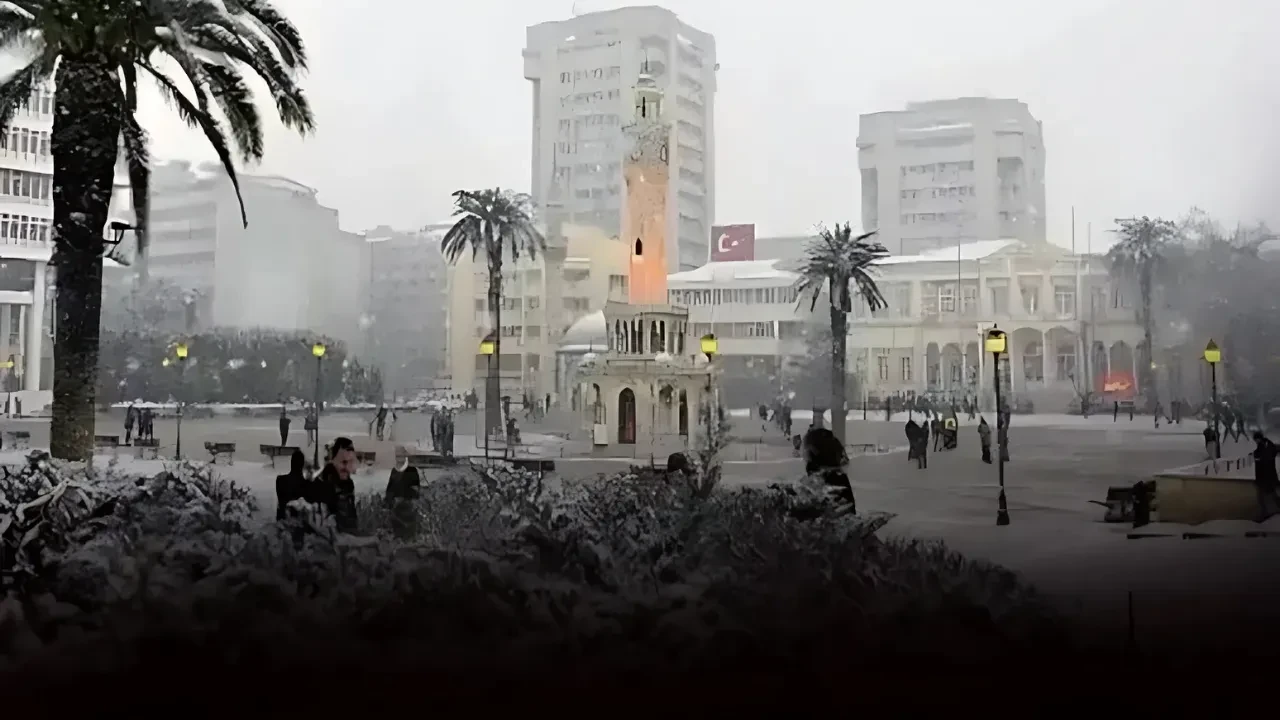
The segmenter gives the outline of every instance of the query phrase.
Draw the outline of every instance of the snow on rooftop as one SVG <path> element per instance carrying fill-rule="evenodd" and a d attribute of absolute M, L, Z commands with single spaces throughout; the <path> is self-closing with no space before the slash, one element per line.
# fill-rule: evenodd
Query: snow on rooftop
<path fill-rule="evenodd" d="M 876 265 L 889 265 L 913 263 L 969 261 L 984 259 L 1013 246 L 1021 244 L 1016 240 L 1006 239 L 1004 240 L 988 240 L 961 244 L 958 250 L 952 247 L 932 249 L 916 255 L 892 256 L 877 261 Z"/>
<path fill-rule="evenodd" d="M 668 283 L 686 283 L 690 284 L 717 283 L 738 280 L 779 280 L 794 281 L 799 279 L 799 274 L 779 268 L 780 259 L 768 260 L 730 261 L 711 262 L 696 269 L 672 274 L 668 276 Z"/>

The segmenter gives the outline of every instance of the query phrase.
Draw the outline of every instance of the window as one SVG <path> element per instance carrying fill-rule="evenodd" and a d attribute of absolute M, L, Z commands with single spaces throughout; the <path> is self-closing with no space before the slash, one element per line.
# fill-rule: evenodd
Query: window
<path fill-rule="evenodd" d="M 903 382 L 910 382 L 912 379 L 912 360 L 910 356 L 901 357 L 901 376 Z"/>
<path fill-rule="evenodd" d="M 938 289 L 938 301 L 940 312 L 955 312 L 956 308 L 955 304 L 956 300 L 954 287 L 949 285 L 944 285 Z"/>
<path fill-rule="evenodd" d="M 1056 379 L 1063 382 L 1071 380 L 1075 371 L 1075 360 L 1076 360 L 1074 347 L 1070 345 L 1063 345 L 1058 347 L 1056 362 Z"/>
<path fill-rule="evenodd" d="M 962 289 L 962 312 L 966 314 L 976 314 L 978 310 L 978 298 L 979 288 L 976 286 L 964 286 Z"/>
<path fill-rule="evenodd" d="M 1055 289 L 1055 308 L 1059 316 L 1073 316 L 1075 312 L 1075 292 L 1073 288 L 1064 286 L 1057 286 Z"/>
<path fill-rule="evenodd" d="M 882 355 L 877 357 L 878 378 L 882 381 L 889 381 L 889 357 Z"/>

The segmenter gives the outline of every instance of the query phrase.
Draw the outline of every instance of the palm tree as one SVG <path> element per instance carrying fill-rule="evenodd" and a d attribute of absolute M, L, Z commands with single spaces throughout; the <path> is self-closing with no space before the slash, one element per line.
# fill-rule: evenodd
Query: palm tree
<path fill-rule="evenodd" d="M 532 202 L 528 195 L 496 188 L 476 191 L 458 191 L 453 194 L 456 221 L 442 240 L 442 251 L 450 263 L 455 264 L 469 250 L 473 261 L 480 255 L 484 256 L 488 274 L 487 300 L 490 313 L 497 373 L 490 371 L 485 380 L 486 433 L 501 428 L 500 405 L 501 345 L 501 312 L 504 261 L 508 255 L 514 261 L 527 254 L 531 259 L 546 248 L 546 240 L 535 226 Z"/>
<path fill-rule="evenodd" d="M 1155 285 L 1167 268 L 1167 258 L 1173 241 L 1178 235 L 1178 227 L 1171 221 L 1144 217 L 1117 220 L 1116 232 L 1120 239 L 1107 253 L 1112 275 L 1119 280 L 1137 282 L 1140 298 L 1139 320 L 1143 328 L 1145 355 L 1139 354 L 1139 385 L 1145 395 L 1147 408 L 1153 412 L 1158 401 L 1152 368 L 1153 356 L 1153 322 L 1152 305 Z"/>
<path fill-rule="evenodd" d="M 874 262 L 889 255 L 880 243 L 871 240 L 875 230 L 854 237 L 850 225 L 846 223 L 830 229 L 820 226 L 818 237 L 807 246 L 800 272 L 802 278 L 799 288 L 801 298 L 807 294 L 811 299 L 811 312 L 815 309 L 822 291 L 827 289 L 832 341 L 832 404 L 832 432 L 843 441 L 845 437 L 847 406 L 846 392 L 848 315 L 853 309 L 853 297 L 861 295 L 872 312 L 886 307 L 887 303 L 872 275 Z"/>
<path fill-rule="evenodd" d="M 283 124 L 304 134 L 313 128 L 313 115 L 294 75 L 306 67 L 306 53 L 298 31 L 265 0 L 8 0 L 0 3 L 0 50 L 25 58 L 25 64 L 0 85 L 0 128 L 7 127 L 14 114 L 40 84 L 52 79 L 57 89 L 52 133 L 54 266 L 57 272 L 51 453 L 58 458 L 84 460 L 93 453 L 95 383 L 101 310 L 103 238 L 119 151 L 123 149 L 133 196 L 135 232 L 142 275 L 148 242 L 148 199 L 150 164 L 147 135 L 136 118 L 139 75 L 149 77 L 187 125 L 201 130 L 216 152 L 239 196 L 239 185 L 227 136 L 228 130 L 244 162 L 257 161 L 263 156 L 263 134 L 258 109 L 242 71 L 247 70 L 265 81 Z M 168 58 L 193 88 L 189 95 L 158 65 Z M 241 220 L 248 222 L 241 199 Z"/>

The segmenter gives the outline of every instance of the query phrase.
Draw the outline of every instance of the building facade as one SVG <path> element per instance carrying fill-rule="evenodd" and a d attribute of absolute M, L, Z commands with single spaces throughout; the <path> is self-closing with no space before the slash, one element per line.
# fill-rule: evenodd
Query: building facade
<path fill-rule="evenodd" d="M 519 397 L 524 391 L 540 396 L 557 393 L 555 352 L 576 320 L 601 311 L 608 300 L 624 302 L 629 298 L 629 244 L 604 235 L 598 228 L 565 225 L 547 234 L 548 250 L 534 258 L 507 259 L 504 266 L 501 323 L 501 358 L 493 368 L 489 357 L 479 354 L 479 343 L 493 328 L 487 293 L 489 277 L 483 257 L 474 260 L 466 253 L 448 271 L 449 304 L 448 335 L 449 378 L 454 393 L 481 392 L 490 371 L 498 372 L 503 393 Z"/>
<path fill-rule="evenodd" d="M 714 221 L 715 180 L 714 105 L 717 66 L 714 38 L 681 22 L 674 13 L 652 5 L 585 14 L 567 20 L 544 23 L 528 28 L 523 71 L 533 87 L 532 158 L 531 194 L 550 228 L 565 224 L 595 228 L 605 238 L 620 238 L 625 231 L 626 184 L 623 169 L 634 146 L 624 130 L 634 117 L 635 89 L 643 71 L 665 96 L 665 118 L 670 123 L 669 176 L 664 215 L 668 272 L 697 268 L 709 258 L 708 238 Z"/>
<path fill-rule="evenodd" d="M 398 232 L 384 226 L 365 232 L 370 252 L 370 264 L 368 313 L 363 318 L 369 362 L 382 370 L 386 391 L 397 394 L 411 394 L 421 390 L 442 389 L 447 364 L 448 308 L 448 265 L 441 251 L 441 241 L 450 226 L 437 223 L 416 232 Z"/>
<path fill-rule="evenodd" d="M 1075 255 L 1054 245 L 1001 239 L 889 258 L 878 263 L 877 282 L 889 305 L 873 313 L 860 301 L 850 319 L 850 362 L 869 396 L 936 393 L 946 397 L 978 397 L 991 406 L 995 372 L 981 342 L 986 331 L 996 325 L 1008 334 L 1007 381 L 1017 402 L 1029 401 L 1038 411 L 1065 412 L 1084 391 L 1137 393 L 1137 357 L 1143 334 L 1135 316 L 1133 290 L 1112 280 L 1102 257 Z"/>
<path fill-rule="evenodd" d="M 1045 152 L 1041 126 L 1024 103 L 1012 99 L 963 98 L 909 104 L 905 110 L 861 115 L 858 140 L 861 187 L 862 227 L 879 229 L 879 240 L 894 255 L 912 255 L 931 249 L 991 238 L 1008 238 L 1028 242 L 1045 242 Z"/>
<path fill-rule="evenodd" d="M 361 235 L 340 230 L 337 211 L 319 204 L 314 189 L 282 177 L 239 175 L 248 221 L 245 227 L 232 185 L 220 165 L 173 162 L 154 169 L 151 190 L 151 245 L 146 262 L 151 277 L 168 280 L 193 294 L 196 306 L 193 330 L 222 327 L 308 331 L 342 340 L 354 354 L 363 354 L 366 335 L 360 319 L 367 314 L 370 246 Z"/>

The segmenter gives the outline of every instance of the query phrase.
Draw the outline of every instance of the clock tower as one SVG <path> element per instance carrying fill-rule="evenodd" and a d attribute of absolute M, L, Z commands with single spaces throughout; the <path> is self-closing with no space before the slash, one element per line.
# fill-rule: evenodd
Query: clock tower
<path fill-rule="evenodd" d="M 624 164 L 625 191 L 622 236 L 630 245 L 629 295 L 631 304 L 654 305 L 667 303 L 667 209 L 669 185 L 669 148 L 670 126 L 662 117 L 664 95 L 651 74 L 647 60 L 643 65 L 635 89 L 635 118 L 625 131 L 631 147 Z"/>

